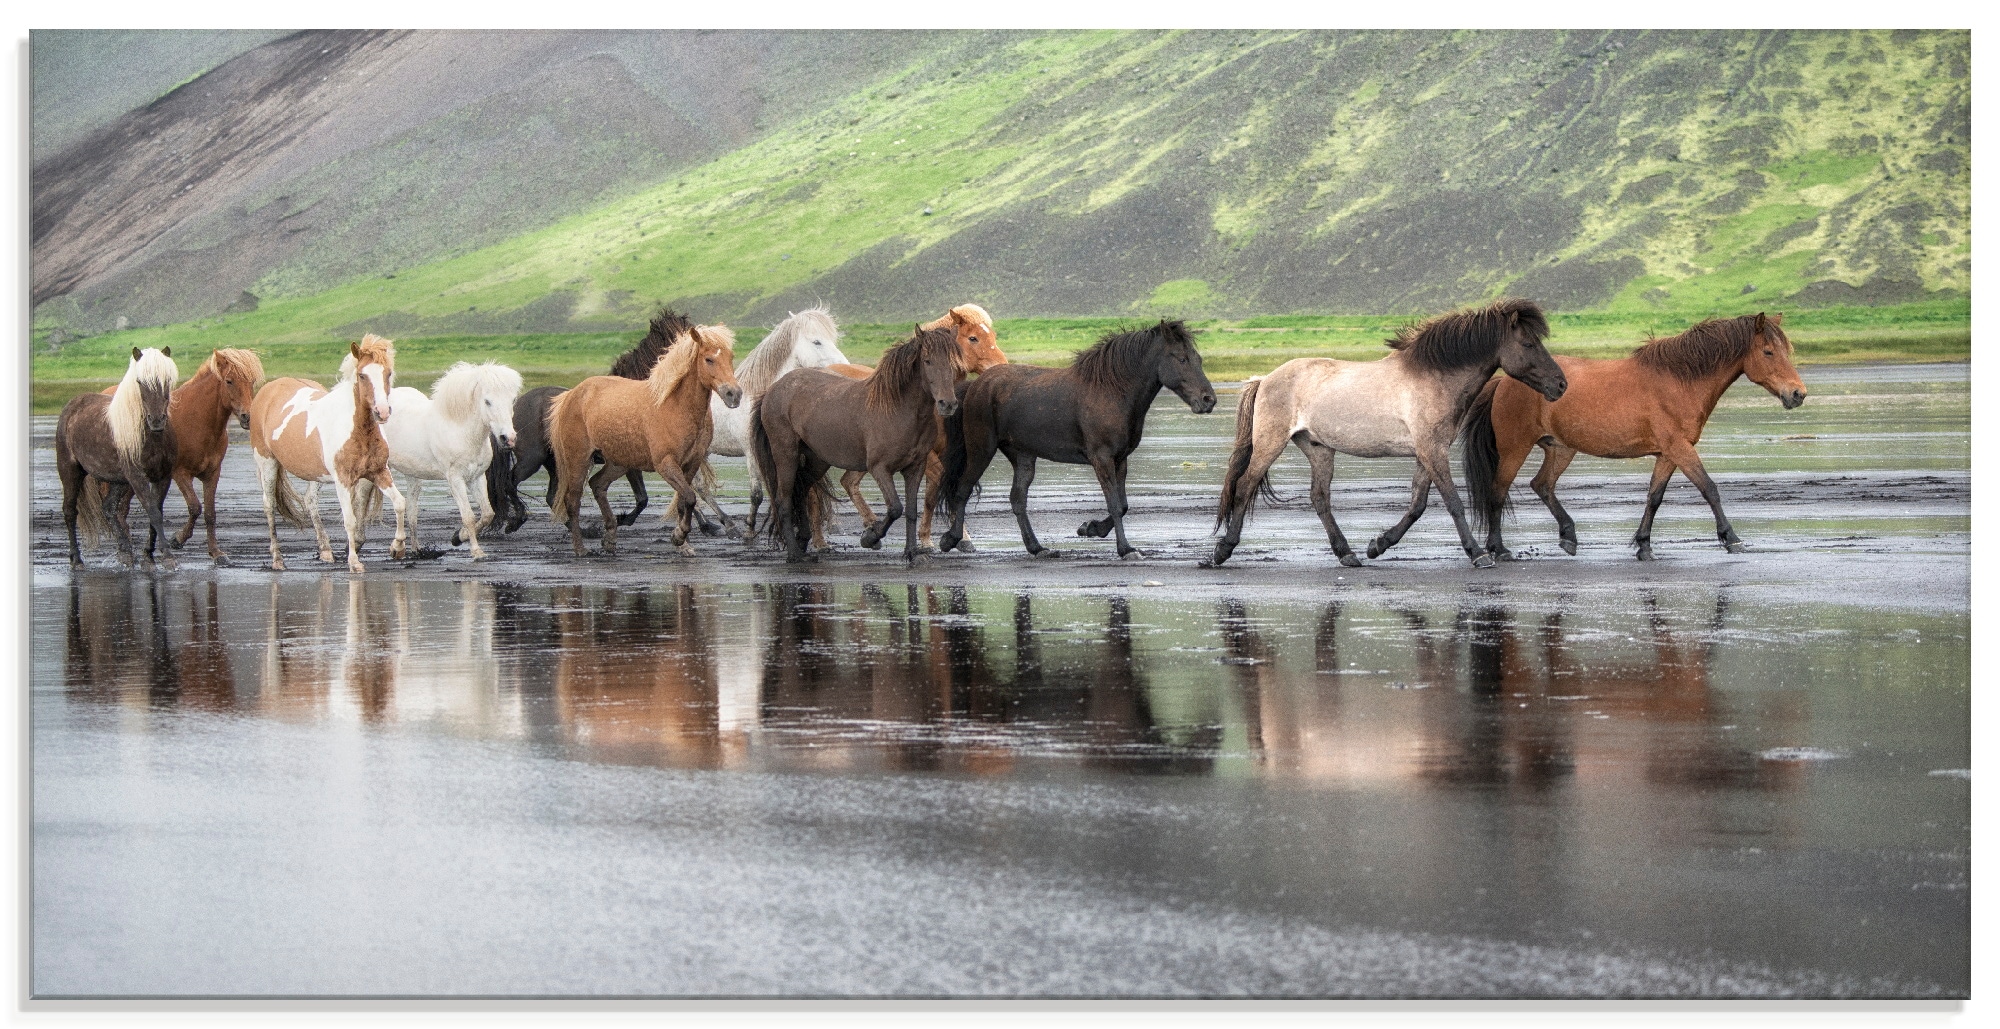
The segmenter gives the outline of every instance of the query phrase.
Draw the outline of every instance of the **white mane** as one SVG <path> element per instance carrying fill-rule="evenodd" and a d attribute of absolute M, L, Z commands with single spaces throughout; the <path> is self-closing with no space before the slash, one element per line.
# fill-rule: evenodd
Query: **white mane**
<path fill-rule="evenodd" d="M 144 439 L 143 390 L 152 385 L 170 393 L 178 378 L 178 370 L 171 358 L 157 349 L 146 348 L 128 364 L 128 368 L 110 401 L 106 416 L 114 445 L 121 455 L 128 460 L 136 460 L 142 450 Z"/>
<path fill-rule="evenodd" d="M 778 324 L 734 371 L 746 398 L 759 396 L 784 372 L 796 352 L 799 341 L 817 336 L 836 347 L 840 335 L 838 328 L 829 310 L 823 305 L 817 305 L 794 314 Z"/>
<path fill-rule="evenodd" d="M 492 361 L 477 364 L 457 362 L 432 386 L 431 395 L 445 419 L 454 422 L 467 422 L 477 418 L 480 399 L 489 397 L 510 407 L 523 387 L 522 377 L 516 370 Z"/>

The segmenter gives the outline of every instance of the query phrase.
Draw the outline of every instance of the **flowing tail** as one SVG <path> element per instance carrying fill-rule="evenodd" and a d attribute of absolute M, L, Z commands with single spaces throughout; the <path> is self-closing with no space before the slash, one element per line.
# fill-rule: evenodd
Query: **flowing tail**
<path fill-rule="evenodd" d="M 944 418 L 945 442 L 942 471 L 939 484 L 946 507 L 947 518 L 967 504 L 980 487 L 978 480 L 968 484 L 960 483 L 966 476 L 969 459 L 965 437 L 964 420 L 969 383 L 962 383 L 956 388 L 960 407 L 952 416 Z"/>
<path fill-rule="evenodd" d="M 302 529 L 309 527 L 309 520 L 303 508 L 303 500 L 296 491 L 282 467 L 275 470 L 275 482 L 271 488 L 273 514 L 285 520 L 295 528 Z"/>
<path fill-rule="evenodd" d="M 77 509 L 77 528 L 91 549 L 96 549 L 109 528 L 104 517 L 102 506 L 108 492 L 108 486 L 93 476 L 85 476 Z"/>
<path fill-rule="evenodd" d="M 1484 386 L 1467 411 L 1461 424 L 1461 436 L 1464 443 L 1463 458 L 1471 511 L 1481 533 L 1488 532 L 1510 506 L 1508 491 L 1496 481 L 1499 459 L 1497 440 L 1492 421 L 1492 405 L 1501 380 L 1496 377 Z"/>
<path fill-rule="evenodd" d="M 566 525 L 570 517 L 569 490 L 561 484 L 573 476 L 582 476 L 588 473 L 590 449 L 587 441 L 582 441 L 580 447 L 566 447 L 567 439 L 561 427 L 568 415 L 568 408 L 579 392 L 573 388 L 558 395 L 550 403 L 545 416 L 545 441 L 555 460 L 556 470 L 551 472 L 550 479 L 549 507 L 555 524 Z M 564 475 L 565 457 L 569 457 L 571 466 Z M 580 455 L 581 461 L 574 460 Z"/>
<path fill-rule="evenodd" d="M 485 476 L 488 505 L 496 513 L 496 518 L 504 520 L 510 515 L 513 509 L 514 498 L 517 494 L 514 478 L 516 457 L 512 449 L 501 447 L 497 437 L 489 434 L 488 444 L 491 455 Z"/>
<path fill-rule="evenodd" d="M 360 479 L 355 484 L 356 499 L 360 501 L 359 522 L 364 525 L 386 524 L 383 512 L 383 498 L 381 490 L 370 479 Z"/>
<path fill-rule="evenodd" d="M 1253 485 L 1240 482 L 1247 472 L 1252 457 L 1255 408 L 1261 379 L 1252 379 L 1244 385 L 1238 406 L 1234 444 L 1222 488 L 1214 529 L 1220 530 L 1238 503 L 1245 505 L 1245 521 L 1253 510 L 1258 493 L 1268 500 L 1276 500 L 1276 495 L 1266 475 Z"/>
<path fill-rule="evenodd" d="M 761 417 L 764 396 L 760 395 L 753 403 L 749 419 L 751 428 L 750 451 L 752 468 L 771 506 L 765 525 L 769 538 L 775 542 L 782 542 L 784 532 L 789 532 L 804 509 L 802 492 L 796 488 L 792 493 L 792 510 L 780 512 L 773 473 L 774 449 Z"/>

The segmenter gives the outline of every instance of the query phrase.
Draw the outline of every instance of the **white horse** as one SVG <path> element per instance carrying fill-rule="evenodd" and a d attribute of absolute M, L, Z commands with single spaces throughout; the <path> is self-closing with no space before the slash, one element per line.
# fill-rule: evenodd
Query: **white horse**
<path fill-rule="evenodd" d="M 411 387 L 396 387 L 391 396 L 393 414 L 382 428 L 389 447 L 389 467 L 410 480 L 408 495 L 409 543 L 416 548 L 421 482 L 443 479 L 461 514 L 461 536 L 470 542 L 470 554 L 475 561 L 486 558 L 476 533 L 494 518 L 484 479 L 493 454 L 488 437 L 497 438 L 502 446 L 511 448 L 515 441 L 513 405 L 524 384 L 518 371 L 491 361 L 480 364 L 458 362 L 436 381 L 429 396 Z M 468 497 L 476 497 L 481 513 L 475 522 Z"/>
<path fill-rule="evenodd" d="M 711 396 L 710 412 L 714 428 L 709 454 L 750 459 L 747 454 L 753 402 L 778 379 L 794 370 L 850 363 L 837 345 L 839 331 L 831 313 L 821 304 L 793 314 L 777 325 L 735 369 L 736 379 L 742 389 L 742 400 L 734 409 L 724 405 L 718 396 Z M 713 495 L 713 479 L 704 474 L 698 496 L 726 525 L 734 520 L 721 510 Z M 753 514 L 761 498 L 761 481 L 752 460 L 751 474 Z"/>

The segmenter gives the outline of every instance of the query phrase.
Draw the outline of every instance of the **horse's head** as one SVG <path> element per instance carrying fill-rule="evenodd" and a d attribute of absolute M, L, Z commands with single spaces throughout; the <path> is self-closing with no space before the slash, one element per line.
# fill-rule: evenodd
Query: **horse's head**
<path fill-rule="evenodd" d="M 965 378 L 969 364 L 962 342 L 963 337 L 953 328 L 941 326 L 932 330 L 917 326 L 914 339 L 918 343 L 924 383 L 940 416 L 949 417 L 957 413 L 960 406 L 956 390 L 957 384 Z"/>
<path fill-rule="evenodd" d="M 821 368 L 829 365 L 850 363 L 837 344 L 839 333 L 832 315 L 821 306 L 792 315 L 793 327 L 792 361 L 800 368 Z"/>
<path fill-rule="evenodd" d="M 488 361 L 480 364 L 459 361 L 433 386 L 433 398 L 437 401 L 438 409 L 448 420 L 460 424 L 471 422 L 483 424 L 501 449 L 511 449 L 517 440 L 513 417 L 515 399 L 519 394 L 523 384 L 520 373 L 498 362 Z"/>
<path fill-rule="evenodd" d="M 970 374 L 980 373 L 991 367 L 1008 363 L 1008 359 L 997 343 L 997 337 L 989 314 L 977 304 L 966 304 L 952 308 L 945 317 L 922 325 L 919 329 L 951 328 L 962 353 L 962 361 L 965 371 Z"/>
<path fill-rule="evenodd" d="M 1792 360 L 1793 346 L 1780 326 L 1782 315 L 1768 316 L 1760 312 L 1754 318 L 1749 350 L 1744 362 L 1744 374 L 1778 398 L 1785 409 L 1790 410 L 1802 404 L 1807 397 L 1807 390 Z"/>
<path fill-rule="evenodd" d="M 1174 392 L 1198 415 L 1212 411 L 1216 402 L 1216 394 L 1203 369 L 1202 360 L 1195 347 L 1193 333 L 1179 320 L 1169 321 L 1163 319 L 1153 331 L 1162 342 L 1157 371 L 1162 385 Z"/>
<path fill-rule="evenodd" d="M 1530 302 L 1508 302 L 1504 310 L 1506 322 L 1498 352 L 1502 371 L 1534 389 L 1551 401 L 1558 400 L 1566 392 L 1567 382 L 1564 372 L 1544 344 L 1549 332 L 1547 321 L 1539 307 Z"/>
<path fill-rule="evenodd" d="M 138 387 L 144 428 L 148 435 L 161 436 L 167 431 L 171 390 L 178 377 L 177 370 L 171 360 L 171 347 L 141 350 L 135 347 L 132 351 L 132 372 L 128 373 Z"/>
<path fill-rule="evenodd" d="M 728 408 L 735 409 L 742 399 L 742 389 L 734 376 L 733 355 L 734 335 L 725 325 L 698 326 L 690 333 L 689 341 L 698 348 L 694 358 L 696 374 L 702 386 L 714 392 Z"/>
<path fill-rule="evenodd" d="M 353 362 L 354 386 L 357 407 L 367 404 L 377 424 L 387 422 L 391 416 L 390 392 L 393 388 L 393 367 L 394 351 L 391 341 L 372 334 L 366 334 L 361 342 L 350 344 L 350 356 Z"/>
<path fill-rule="evenodd" d="M 240 349 L 224 348 L 212 352 L 209 362 L 212 373 L 220 380 L 224 402 L 228 411 L 236 417 L 241 427 L 247 430 L 249 426 L 249 410 L 257 388 L 262 384 L 264 376 L 261 360 L 255 352 Z"/>

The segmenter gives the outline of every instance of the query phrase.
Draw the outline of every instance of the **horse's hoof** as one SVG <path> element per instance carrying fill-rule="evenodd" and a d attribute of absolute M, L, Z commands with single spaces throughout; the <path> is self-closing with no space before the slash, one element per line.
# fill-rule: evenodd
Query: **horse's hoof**
<path fill-rule="evenodd" d="M 1366 556 L 1370 559 L 1378 558 L 1388 548 L 1378 539 L 1370 543 L 1366 551 Z"/>
<path fill-rule="evenodd" d="M 1143 551 L 1133 548 L 1120 552 L 1118 556 L 1120 560 L 1144 560 L 1147 556 Z"/>
<path fill-rule="evenodd" d="M 1640 561 L 1651 561 L 1655 560 L 1654 555 L 1650 547 L 1642 547 L 1637 552 L 1636 559 Z"/>
<path fill-rule="evenodd" d="M 117 554 L 117 560 L 121 565 L 130 568 L 134 563 L 134 557 L 129 553 L 121 552 Z"/>
<path fill-rule="evenodd" d="M 1488 553 L 1492 555 L 1497 561 L 1512 561 L 1516 560 L 1514 553 L 1509 549 L 1503 546 L 1490 549 Z"/>
<path fill-rule="evenodd" d="M 1351 552 L 1339 556 L 1340 564 L 1347 567 L 1361 567 L 1363 564 L 1362 560 Z"/>
<path fill-rule="evenodd" d="M 1726 551 L 1733 554 L 1741 554 L 1747 552 L 1747 545 L 1739 541 L 1726 544 Z"/>
<path fill-rule="evenodd" d="M 968 539 L 961 539 L 954 547 L 948 549 L 954 549 L 961 553 L 975 553 L 976 549 L 972 541 Z"/>
<path fill-rule="evenodd" d="M 364 564 L 357 560 L 348 562 L 348 569 L 353 574 L 365 574 L 365 568 Z"/>
<path fill-rule="evenodd" d="M 390 548 L 390 556 L 392 560 L 404 560 L 407 552 L 406 547 L 400 543 Z M 423 548 L 418 548 L 420 554 Z"/>
<path fill-rule="evenodd" d="M 1485 553 L 1481 553 L 1472 559 L 1473 566 L 1477 569 L 1490 569 L 1496 567 L 1497 562 L 1491 554 Z"/>
<path fill-rule="evenodd" d="M 906 555 L 906 563 L 912 567 L 926 566 L 933 563 L 933 552 L 921 549 Z"/>
<path fill-rule="evenodd" d="M 224 554 L 211 554 L 212 563 L 216 567 L 231 567 L 231 560 Z"/>
<path fill-rule="evenodd" d="M 628 527 L 634 524 L 637 520 L 640 513 L 635 511 L 624 515 L 616 516 L 615 520 L 617 525 L 621 527 Z"/>
<path fill-rule="evenodd" d="M 1578 547 L 1577 542 L 1573 539 L 1560 539 L 1559 546 L 1569 555 L 1574 556 L 1577 552 Z"/>
<path fill-rule="evenodd" d="M 317 557 L 318 562 L 330 564 L 336 562 L 333 554 L 329 551 L 322 551 Z"/>
<path fill-rule="evenodd" d="M 488 560 L 488 555 L 485 551 L 481 550 L 472 552 L 470 556 L 472 561 L 477 562 L 484 562 Z"/>
<path fill-rule="evenodd" d="M 683 543 L 675 548 L 679 554 L 686 557 L 692 557 L 696 556 L 696 551 L 691 544 Z"/>
<path fill-rule="evenodd" d="M 1057 559 L 1061 556 L 1060 552 L 1049 548 L 1045 547 L 1030 551 L 1031 556 L 1038 559 L 1052 560 Z"/>
<path fill-rule="evenodd" d="M 80 558 L 72 557 L 69 562 L 71 567 L 74 569 L 80 569 L 86 567 L 85 563 Z"/>
<path fill-rule="evenodd" d="M 874 550 L 880 550 L 881 540 L 879 536 L 874 536 L 871 534 L 864 534 L 859 541 L 861 546 L 867 549 Z"/>
<path fill-rule="evenodd" d="M 170 540 L 170 545 L 176 550 L 184 548 L 187 541 L 187 537 L 177 537 Z"/>

